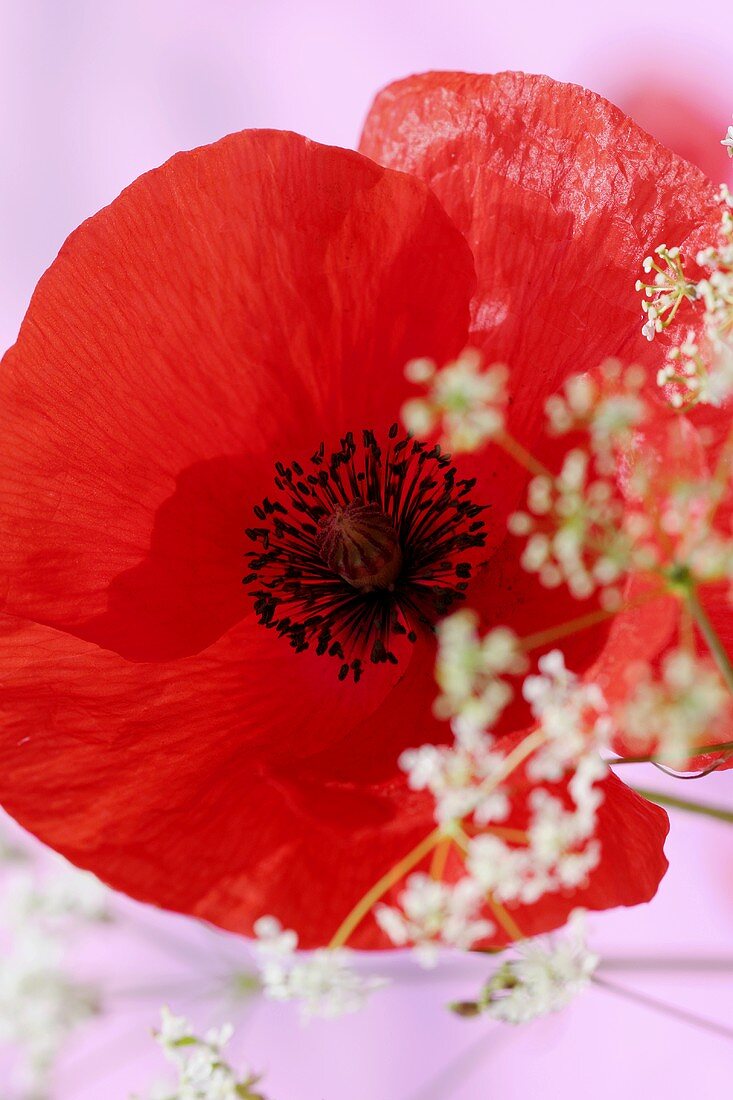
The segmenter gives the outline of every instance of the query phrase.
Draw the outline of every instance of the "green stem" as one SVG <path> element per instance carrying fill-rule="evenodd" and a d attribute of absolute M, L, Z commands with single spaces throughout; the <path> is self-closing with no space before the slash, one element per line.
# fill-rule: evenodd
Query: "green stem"
<path fill-rule="evenodd" d="M 349 913 L 336 932 L 327 946 L 331 949 L 343 946 L 372 908 L 384 895 L 423 860 L 437 845 L 445 835 L 443 828 L 439 827 L 435 829 L 404 857 L 382 876 L 378 881 L 361 899 Z"/>
<path fill-rule="evenodd" d="M 696 589 L 690 585 L 686 593 L 685 599 L 691 615 L 704 639 L 729 689 L 733 694 L 733 666 L 726 650 L 699 599 Z"/>
<path fill-rule="evenodd" d="M 679 1008 L 643 993 L 616 984 L 594 974 L 592 980 L 593 984 L 618 996 L 683 1022 L 728 1039 L 733 1039 L 733 1029 L 725 1025 Z"/>
<path fill-rule="evenodd" d="M 733 811 L 722 807 L 709 805 L 643 788 L 634 787 L 633 789 L 640 795 L 650 801 L 662 806 L 711 817 L 717 820 L 733 823 Z"/>
<path fill-rule="evenodd" d="M 554 480 L 552 473 L 516 440 L 507 431 L 503 431 L 498 435 L 494 437 L 494 442 L 498 445 L 521 466 L 535 476 L 539 476 Z"/>

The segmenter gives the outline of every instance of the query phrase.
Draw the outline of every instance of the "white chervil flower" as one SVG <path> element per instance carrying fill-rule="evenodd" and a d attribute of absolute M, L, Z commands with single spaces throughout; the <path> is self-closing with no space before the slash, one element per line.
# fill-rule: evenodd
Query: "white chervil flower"
<path fill-rule="evenodd" d="M 156 1034 L 156 1038 L 159 1044 L 167 1051 L 171 1050 L 176 1047 L 191 1034 L 190 1026 L 185 1017 L 174 1015 L 168 1007 L 164 1006 L 161 1010 L 161 1028 Z"/>
<path fill-rule="evenodd" d="M 511 699 L 513 693 L 511 687 L 503 677 L 522 672 L 527 664 L 516 634 L 507 628 L 495 628 L 482 637 L 479 632 L 479 619 L 475 612 L 463 609 L 445 618 L 437 627 L 438 651 L 435 676 L 442 693 L 435 702 L 435 714 L 442 719 L 458 719 L 463 728 L 485 729 L 491 726 Z"/>
<path fill-rule="evenodd" d="M 560 801 L 552 800 L 536 814 L 528 833 L 527 846 L 513 846 L 490 834 L 476 837 L 469 845 L 467 865 L 470 875 L 497 901 L 510 904 L 532 905 L 547 893 L 557 892 L 565 888 L 582 886 L 600 859 L 600 845 L 580 828 L 577 814 L 563 811 Z"/>
<path fill-rule="evenodd" d="M 78 981 L 70 971 L 66 959 L 67 942 L 89 924 L 107 918 L 106 890 L 94 877 L 75 870 L 64 862 L 58 870 L 46 873 L 22 864 L 5 882 L 0 908 L 5 944 L 3 965 L 0 969 L 0 1041 L 11 1043 L 19 1049 L 18 1084 L 26 1096 L 46 1095 L 53 1065 L 71 1033 L 100 1009 L 100 991 L 90 984 Z"/>
<path fill-rule="evenodd" d="M 565 934 L 525 941 L 516 948 L 517 956 L 498 969 L 486 985 L 477 1001 L 455 1005 L 454 1009 L 463 1014 L 483 1013 L 508 1023 L 519 1024 L 563 1008 L 589 984 L 599 960 L 586 946 L 582 911 L 576 911 L 571 917 Z"/>
<path fill-rule="evenodd" d="M 613 476 L 608 470 L 608 463 L 615 464 L 612 444 L 599 433 L 594 449 L 577 446 L 566 452 L 558 476 L 538 474 L 528 485 L 526 510 L 515 512 L 509 519 L 510 532 L 526 540 L 520 561 L 526 571 L 537 574 L 543 587 L 555 588 L 564 583 L 576 598 L 585 599 L 598 589 L 602 606 L 609 611 L 617 608 L 620 598 L 619 582 L 634 557 L 634 543 L 625 527 L 624 509 L 615 495 Z"/>
<path fill-rule="evenodd" d="M 183 1017 L 174 1015 L 164 1006 L 160 1031 L 156 1033 L 156 1038 L 167 1058 L 176 1068 L 178 1079 L 174 1086 L 156 1085 L 148 1092 L 147 1100 L 266 1100 L 256 1088 L 259 1077 L 248 1072 L 236 1073 L 227 1062 L 224 1051 L 234 1032 L 230 1024 L 208 1031 L 202 1039 L 196 1035 L 188 1021 Z"/>
<path fill-rule="evenodd" d="M 654 674 L 651 669 L 645 669 L 624 707 L 620 720 L 626 736 L 642 750 L 651 749 L 670 764 L 679 766 L 694 755 L 695 747 L 706 740 L 714 726 L 724 716 L 731 697 L 718 671 L 712 663 L 684 650 L 675 650 L 664 657 L 659 674 Z"/>
<path fill-rule="evenodd" d="M 729 339 L 721 339 L 714 342 L 712 362 L 702 378 L 697 392 L 699 401 L 719 407 L 728 400 L 733 393 L 733 345 Z M 730 284 L 730 297 L 733 298 L 733 276 L 731 276 Z"/>
<path fill-rule="evenodd" d="M 733 157 L 733 124 L 727 128 L 725 137 L 721 140 L 721 144 L 726 148 L 729 156 Z"/>
<path fill-rule="evenodd" d="M 287 989 L 287 999 L 301 1001 L 301 1015 L 306 1020 L 314 1016 L 331 1018 L 356 1012 L 363 1008 L 372 992 L 387 984 L 386 979 L 359 975 L 350 964 L 352 953 L 345 949 L 321 949 L 297 961 L 290 971 Z"/>
<path fill-rule="evenodd" d="M 584 430 L 588 432 L 592 450 L 597 460 L 611 463 L 616 446 L 625 443 L 644 414 L 644 404 L 641 395 L 645 380 L 644 371 L 634 365 L 624 367 L 617 360 L 609 359 L 601 364 L 599 377 L 583 374 L 571 375 L 564 383 L 561 391 L 550 396 L 545 403 L 549 434 L 558 435 Z M 612 472 L 610 465 L 607 472 Z"/>
<path fill-rule="evenodd" d="M 652 340 L 655 334 L 663 331 L 673 322 L 681 304 L 686 301 L 696 301 L 697 291 L 695 284 L 688 279 L 684 270 L 680 248 L 676 247 L 669 248 L 664 243 L 656 248 L 653 256 L 646 257 L 643 263 L 643 270 L 648 275 L 653 275 L 653 281 L 645 283 L 642 279 L 636 281 L 636 292 L 643 292 L 642 309 L 647 318 L 642 330 L 647 339 Z"/>
<path fill-rule="evenodd" d="M 514 841 L 490 832 L 473 838 L 468 844 L 467 865 L 470 874 L 482 888 L 500 902 L 530 905 L 547 893 L 582 885 L 600 860 L 600 843 L 594 838 L 598 809 L 604 797 L 599 782 L 606 774 L 606 766 L 588 740 L 587 732 L 578 723 L 582 707 L 575 709 L 579 700 L 596 702 L 595 692 L 587 692 L 565 668 L 561 657 L 549 653 L 542 666 L 544 675 L 533 678 L 528 690 L 536 714 L 548 720 L 547 728 L 541 724 L 539 729 L 540 743 L 527 763 L 527 772 L 534 781 L 557 781 L 569 775 L 567 789 L 572 801 L 570 805 L 543 787 L 532 789 L 527 799 L 529 817 L 523 836 Z M 566 711 L 568 698 L 574 704 L 567 709 L 567 729 L 560 720 Z"/>
<path fill-rule="evenodd" d="M 657 317 L 656 312 L 651 307 L 647 313 L 647 319 L 642 327 L 642 333 L 646 339 L 650 342 L 654 340 L 656 333 L 656 321 Z"/>
<path fill-rule="evenodd" d="M 427 387 L 426 395 L 406 401 L 402 409 L 402 419 L 409 432 L 422 437 L 440 429 L 442 441 L 453 453 L 475 451 L 500 432 L 504 425 L 504 414 L 507 398 L 506 384 L 508 376 L 507 368 L 499 363 L 484 368 L 481 353 L 474 349 L 466 349 L 456 360 L 439 369 L 434 361 L 423 358 L 409 362 L 404 371 L 410 382 Z"/>
<path fill-rule="evenodd" d="M 532 858 L 528 848 L 511 846 L 498 836 L 488 833 L 474 838 L 469 845 L 467 865 L 470 874 L 483 890 L 501 902 L 534 901 L 545 892 L 546 882 L 538 883 L 533 869 Z"/>
<path fill-rule="evenodd" d="M 533 815 L 528 831 L 530 856 L 540 870 L 540 877 L 549 890 L 581 886 L 600 860 L 600 844 L 590 838 L 596 819 L 596 811 L 602 800 L 602 794 L 591 784 L 583 784 L 584 804 L 570 813 L 561 801 L 541 789 L 534 791 L 530 799 Z"/>
<path fill-rule="evenodd" d="M 729 339 L 716 335 L 713 326 L 704 355 L 697 343 L 690 337 L 678 347 L 673 348 L 669 353 L 667 364 L 657 372 L 657 383 L 666 390 L 671 406 L 682 409 L 698 404 L 707 404 L 719 407 L 724 404 L 733 393 L 733 348 Z M 719 303 L 718 298 L 711 284 L 704 282 L 698 286 L 705 289 L 708 302 L 716 309 Z M 729 277 L 731 286 L 719 297 L 723 298 L 733 296 L 733 277 Z M 718 291 L 722 288 L 718 279 Z M 725 317 L 722 325 L 725 329 Z"/>
<path fill-rule="evenodd" d="M 510 1023 L 521 1023 L 563 1008 L 588 985 L 599 961 L 597 956 L 590 952 L 586 946 L 582 916 L 578 913 L 569 923 L 566 935 L 529 941 L 521 946 L 518 958 L 509 964 L 512 983 L 504 995 L 496 997 L 486 1008 L 488 1014 Z"/>
<path fill-rule="evenodd" d="M 109 894 L 101 882 L 93 874 L 77 870 L 64 863 L 54 872 L 44 875 L 26 869 L 12 875 L 5 887 L 0 902 L 0 916 L 11 928 L 22 929 L 31 921 L 39 922 L 48 927 L 56 929 L 63 925 L 65 930 L 71 930 L 75 922 L 81 923 L 103 921 L 109 917 Z"/>
<path fill-rule="evenodd" d="M 583 757 L 600 746 L 610 729 L 610 723 L 603 694 L 596 684 L 583 682 L 565 666 L 563 654 L 558 650 L 553 650 L 538 659 L 539 675 L 528 676 L 523 683 L 523 693 L 547 738 L 546 744 L 535 753 L 528 765 L 528 773 L 535 780 L 558 780 Z M 598 778 L 602 776 L 602 765 L 598 760 Z"/>
<path fill-rule="evenodd" d="M 419 873 L 411 875 L 399 899 L 400 908 L 384 905 L 376 906 L 375 916 L 380 926 L 396 946 L 412 945 L 421 964 L 430 967 L 436 964 L 440 946 L 470 950 L 477 942 L 490 936 L 495 932 L 494 924 L 480 915 L 484 897 L 482 889 L 476 881 L 466 876 L 454 885 L 438 881 L 425 874 Z"/>
<path fill-rule="evenodd" d="M 254 931 L 257 938 L 257 949 L 260 954 L 272 957 L 288 957 L 297 949 L 298 939 L 297 933 L 291 930 L 285 930 L 278 919 L 272 916 L 263 916 L 254 923 Z"/>
<path fill-rule="evenodd" d="M 657 380 L 674 408 L 683 409 L 699 404 L 721 405 L 733 395 L 733 354 L 730 341 L 733 324 L 733 196 L 726 185 L 721 185 L 718 197 L 722 209 L 717 242 L 700 249 L 695 256 L 697 265 L 708 269 L 706 277 L 693 284 L 686 278 L 678 249 L 656 250 L 666 265 L 665 271 L 650 257 L 650 265 L 657 273 L 653 284 L 636 283 L 648 299 L 641 303 L 649 316 L 644 331 L 650 338 L 673 321 L 681 302 L 687 299 L 702 306 L 703 333 L 696 338 L 690 331 L 686 340 L 669 352 L 667 364 L 658 372 Z M 722 143 L 733 156 L 733 129 L 731 125 Z"/>
<path fill-rule="evenodd" d="M 62 945 L 30 923 L 21 935 L 13 938 L 11 950 L 5 955 L 0 970 L 0 1042 L 16 1044 L 22 1053 L 19 1082 L 29 1095 L 45 1095 L 53 1063 L 72 1031 L 98 1012 L 99 992 L 90 985 L 76 981 L 66 972 Z"/>
<path fill-rule="evenodd" d="M 363 1007 L 371 993 L 387 984 L 385 979 L 360 975 L 350 966 L 351 952 L 345 949 L 322 949 L 306 954 L 296 955 L 298 937 L 294 931 L 284 930 L 277 918 L 266 916 L 255 922 L 254 931 L 258 939 L 255 946 L 264 995 L 273 1000 L 300 1002 L 302 1019 L 306 1020 L 314 1016 L 333 1017 L 356 1012 Z"/>
<path fill-rule="evenodd" d="M 506 792 L 491 781 L 501 775 L 505 754 L 493 748 L 490 737 L 473 728 L 454 723 L 456 733 L 454 745 L 450 747 L 427 745 L 404 751 L 399 758 L 400 767 L 407 773 L 409 786 L 415 790 L 428 789 L 435 800 L 436 821 L 443 824 L 472 815 L 478 824 L 504 820 L 509 812 L 510 804 Z"/>

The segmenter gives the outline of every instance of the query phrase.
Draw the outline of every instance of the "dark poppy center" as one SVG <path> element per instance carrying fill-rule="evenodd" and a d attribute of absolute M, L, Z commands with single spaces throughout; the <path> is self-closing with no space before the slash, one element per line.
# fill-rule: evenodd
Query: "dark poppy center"
<path fill-rule="evenodd" d="M 377 503 L 366 503 L 359 498 L 342 507 L 338 506 L 319 521 L 317 540 L 322 557 L 331 569 L 354 588 L 367 592 L 376 589 L 392 590 L 399 577 L 403 559 L 400 543 L 392 520 Z"/>
<path fill-rule="evenodd" d="M 249 569 L 244 581 L 260 623 L 286 637 L 297 652 L 310 648 L 339 660 L 338 677 L 360 679 L 365 663 L 397 662 L 401 644 L 414 642 L 465 595 L 471 575 L 473 551 L 485 545 L 483 507 L 470 500 L 475 479 L 459 478 L 450 456 L 408 436 L 398 439 L 398 425 L 393 425 L 383 446 L 371 430 L 363 430 L 360 443 L 350 431 L 331 455 L 322 443 L 307 464 L 276 462 L 275 491 L 254 509 L 258 524 L 245 532 L 256 548 L 247 553 Z"/>

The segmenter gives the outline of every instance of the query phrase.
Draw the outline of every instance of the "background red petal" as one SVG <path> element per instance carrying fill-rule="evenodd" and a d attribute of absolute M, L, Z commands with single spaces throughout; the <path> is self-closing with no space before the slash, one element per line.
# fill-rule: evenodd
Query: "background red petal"
<path fill-rule="evenodd" d="M 472 307 L 471 342 L 483 350 L 489 361 L 505 361 L 511 369 L 510 429 L 530 447 L 539 431 L 545 398 L 570 374 L 594 369 L 607 357 L 643 362 L 655 370 L 664 359 L 664 339 L 650 344 L 641 336 L 642 314 L 634 283 L 644 258 L 659 243 L 682 245 L 693 258 L 700 245 L 700 231 L 714 232 L 719 220 L 713 189 L 702 173 L 653 139 L 602 97 L 573 85 L 520 73 L 485 75 L 435 72 L 411 77 L 387 87 L 377 97 L 362 133 L 361 151 L 388 166 L 411 172 L 428 182 L 468 240 L 474 254 L 478 283 Z M 507 459 L 501 480 L 508 486 L 519 482 L 520 476 Z"/>

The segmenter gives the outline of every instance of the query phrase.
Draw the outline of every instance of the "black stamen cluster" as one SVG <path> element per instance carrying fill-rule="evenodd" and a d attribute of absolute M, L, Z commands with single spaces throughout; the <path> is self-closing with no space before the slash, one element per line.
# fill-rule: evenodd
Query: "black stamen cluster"
<path fill-rule="evenodd" d="M 338 449 L 327 458 L 323 442 L 312 456 L 307 470 L 299 463 L 276 463 L 276 493 L 254 509 L 259 524 L 245 531 L 257 549 L 247 552 L 249 570 L 243 581 L 254 602 L 254 609 L 261 623 L 285 636 L 298 653 L 314 645 L 316 652 L 339 659 L 339 679 L 362 677 L 363 661 L 397 663 L 391 640 L 400 635 L 415 643 L 420 627 L 430 628 L 463 596 L 471 575 L 471 564 L 459 556 L 485 544 L 483 509 L 468 497 L 476 479 L 459 479 L 449 455 L 407 436 L 396 441 L 398 425 L 392 425 L 384 452 L 372 431 L 364 429 L 360 446 L 349 431 Z M 321 555 L 318 543 L 319 521 L 356 499 L 376 505 L 392 520 L 402 552 L 402 568 L 391 589 L 358 590 L 332 571 Z"/>

